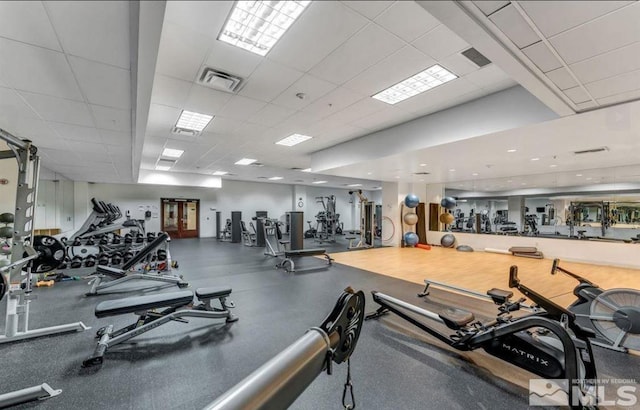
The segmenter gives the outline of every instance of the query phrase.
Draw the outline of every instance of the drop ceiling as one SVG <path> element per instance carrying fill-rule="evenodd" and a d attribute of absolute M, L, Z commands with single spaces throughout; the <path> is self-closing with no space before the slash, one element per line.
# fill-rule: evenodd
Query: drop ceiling
<path fill-rule="evenodd" d="M 209 174 L 220 170 L 232 173 L 222 179 L 265 181 L 265 177 L 282 176 L 280 183 L 310 184 L 320 178 L 335 187 L 358 183 L 373 187 L 383 181 L 463 183 L 517 177 L 527 184 L 527 177 L 637 165 L 637 123 L 634 129 L 610 133 L 607 117 L 584 120 L 583 116 L 640 98 L 639 2 L 558 2 L 544 1 L 513 2 L 313 1 L 265 58 L 216 40 L 234 2 L 174 1 L 166 2 L 154 72 L 136 71 L 137 23 L 133 3 L 117 2 L 0 2 L 0 128 L 33 140 L 40 149 L 45 167 L 76 181 L 135 183 L 139 168 L 152 170 L 164 147 L 185 150 L 171 172 Z M 311 153 L 506 89 L 519 83 L 560 115 L 575 119 L 575 123 L 553 122 L 390 157 L 380 148 L 379 160 L 346 169 L 329 170 L 322 175 L 291 169 L 309 167 Z M 392 106 L 370 98 L 374 94 L 436 63 L 459 75 L 458 79 Z M 228 93 L 201 86 L 195 80 L 205 66 L 244 78 L 238 93 Z M 215 115 L 213 122 L 196 138 L 170 132 L 183 109 Z M 474 9 L 467 26 L 492 33 L 492 42 L 508 51 L 510 62 L 438 10 Z M 591 162 L 565 155 L 571 150 L 589 148 L 598 141 L 611 149 Z M 132 99 L 141 80 L 153 81 L 151 97 L 140 119 L 140 102 Z M 473 46 L 494 62 L 480 69 L 460 53 Z M 312 135 L 314 139 L 290 148 L 273 144 L 292 133 Z M 553 152 L 563 158 L 562 168 L 542 172 Z M 256 158 L 263 167 L 241 167 L 233 164 L 242 157 Z M 522 143 L 517 156 L 508 156 L 502 151 L 514 142 Z M 137 149 L 131 136 L 135 138 L 145 140 Z M 529 131 L 543 125 L 544 134 Z M 428 170 L 412 168 L 426 162 Z M 542 156 L 535 163 L 525 157 Z M 548 97 L 552 94 L 565 108 Z M 412 175 L 423 170 L 430 175 Z"/>

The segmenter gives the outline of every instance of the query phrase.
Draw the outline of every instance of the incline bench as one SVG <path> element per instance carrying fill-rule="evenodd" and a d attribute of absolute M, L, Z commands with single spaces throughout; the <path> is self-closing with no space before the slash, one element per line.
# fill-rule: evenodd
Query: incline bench
<path fill-rule="evenodd" d="M 90 283 L 92 285 L 91 289 L 85 296 L 92 296 L 97 295 L 99 291 L 132 280 L 149 280 L 157 282 L 171 283 L 176 285 L 181 288 L 187 287 L 188 283 L 183 281 L 181 277 L 175 275 L 159 273 L 138 273 L 128 272 L 149 255 L 170 239 L 166 233 L 162 232 L 131 259 L 120 268 L 115 268 L 102 265 L 98 265 L 96 271 L 97 276 L 92 279 Z M 102 282 L 107 278 L 113 279 L 105 283 Z"/>
<path fill-rule="evenodd" d="M 326 253 L 326 249 L 320 248 L 312 248 L 314 249 L 285 250 L 282 255 L 285 258 L 275 266 L 278 268 L 282 268 L 289 272 L 299 272 L 322 269 L 327 269 L 331 265 L 334 260 Z M 295 259 L 308 256 L 323 256 L 327 263 L 325 264 L 314 266 L 296 270 L 294 260 Z"/>
<path fill-rule="evenodd" d="M 83 362 L 83 367 L 101 364 L 105 353 L 108 348 L 123 342 L 174 320 L 179 322 L 188 323 L 183 317 L 214 318 L 225 318 L 227 323 L 237 321 L 237 317 L 228 310 L 235 307 L 233 303 L 225 299 L 231 294 L 232 289 L 228 287 L 208 287 L 206 288 L 198 288 L 195 292 L 198 302 L 194 304 L 192 291 L 186 290 L 160 294 L 106 301 L 99 303 L 95 309 L 95 314 L 98 318 L 129 313 L 134 313 L 140 317 L 132 324 L 115 331 L 111 325 L 99 329 L 96 336 L 100 339 L 94 351 L 93 355 Z M 218 299 L 221 307 L 214 307 L 211 299 Z"/>

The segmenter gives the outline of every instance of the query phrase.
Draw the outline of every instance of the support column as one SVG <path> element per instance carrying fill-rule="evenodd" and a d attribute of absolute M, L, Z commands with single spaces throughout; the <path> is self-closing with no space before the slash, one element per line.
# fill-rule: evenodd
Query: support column
<path fill-rule="evenodd" d="M 525 208 L 524 196 L 513 196 L 508 198 L 508 215 L 509 221 L 516 222 L 516 227 L 518 231 L 522 231 L 523 226 L 524 222 Z"/>
<path fill-rule="evenodd" d="M 74 181 L 74 230 L 76 231 L 81 228 L 91 211 L 89 205 L 89 201 L 88 182 L 82 182 Z"/>

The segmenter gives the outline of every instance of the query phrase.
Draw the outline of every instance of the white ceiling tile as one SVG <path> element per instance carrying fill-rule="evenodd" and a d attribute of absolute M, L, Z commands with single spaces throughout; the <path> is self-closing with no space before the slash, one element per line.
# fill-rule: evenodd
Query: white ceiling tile
<path fill-rule="evenodd" d="M 589 92 L 595 99 L 599 99 L 623 93 L 632 90 L 640 89 L 640 70 L 635 71 L 593 82 L 586 84 L 585 86 Z"/>
<path fill-rule="evenodd" d="M 543 72 L 547 72 L 562 67 L 562 64 L 542 41 L 534 44 L 523 49 L 522 50 L 525 55 Z"/>
<path fill-rule="evenodd" d="M 422 7 L 413 1 L 397 1 L 376 18 L 375 22 L 404 40 L 410 42 L 431 30 L 441 23 L 436 19 Z"/>
<path fill-rule="evenodd" d="M 330 92 L 323 97 L 310 104 L 302 111 L 312 116 L 315 121 L 341 111 L 344 108 L 366 97 L 366 95 L 353 91 L 345 87 L 338 87 L 338 88 Z"/>
<path fill-rule="evenodd" d="M 95 105 L 90 105 L 91 109 L 93 112 L 96 123 L 96 127 L 102 129 L 131 133 L 131 116 L 130 111 Z"/>
<path fill-rule="evenodd" d="M 631 1 L 590 1 L 587 3 L 576 1 L 531 1 L 527 0 L 519 3 L 540 30 L 546 37 L 550 37 L 571 28 L 629 4 L 634 3 Z M 484 1 L 476 3 L 486 3 Z"/>
<path fill-rule="evenodd" d="M 197 32 L 191 30 L 187 27 L 181 26 L 171 23 L 165 23 L 163 26 L 156 66 L 156 72 L 173 77 L 188 81 L 194 81 L 201 67 L 208 55 L 210 44 L 213 42 L 211 38 Z"/>
<path fill-rule="evenodd" d="M 619 75 L 623 73 L 640 69 L 640 41 L 627 46 L 623 47 L 571 65 L 570 67 L 581 82 L 587 83 Z"/>
<path fill-rule="evenodd" d="M 52 149 L 67 150 L 69 149 L 65 140 L 60 139 L 57 135 L 46 126 L 44 121 L 38 121 L 42 124 L 35 126 L 44 127 L 50 132 L 47 134 L 34 134 L 27 129 L 25 133 L 18 129 L 12 129 L 12 133 L 17 136 L 30 139 L 38 148 L 40 153 L 44 149 Z M 33 127 L 33 123 L 28 125 Z"/>
<path fill-rule="evenodd" d="M 268 127 L 272 127 L 275 126 L 289 117 L 294 114 L 296 110 L 284 107 L 279 106 L 274 104 L 268 104 L 263 108 L 259 111 L 247 119 L 249 122 L 264 125 Z"/>
<path fill-rule="evenodd" d="M 562 67 L 555 70 L 546 73 L 547 77 L 557 86 L 562 90 L 570 88 L 576 87 L 578 84 L 566 68 Z"/>
<path fill-rule="evenodd" d="M 268 102 L 273 100 L 292 84 L 302 76 L 302 72 L 289 68 L 281 64 L 265 59 L 255 70 L 247 80 L 246 83 L 239 92 L 240 95 Z"/>
<path fill-rule="evenodd" d="M 344 86 L 365 95 L 370 96 L 376 93 L 410 77 L 436 63 L 437 62 L 411 46 L 406 46 L 374 65 L 370 67 L 359 75 L 344 84 Z"/>
<path fill-rule="evenodd" d="M 300 110 L 328 93 L 336 88 L 336 85 L 308 74 L 305 74 L 282 93 L 278 97 L 273 100 L 273 103 L 285 107 L 292 109 Z M 302 99 L 295 96 L 301 92 L 305 95 Z"/>
<path fill-rule="evenodd" d="M 414 115 L 394 106 L 389 106 L 383 110 L 363 117 L 352 122 L 350 124 L 354 126 L 372 131 L 380 129 L 381 125 L 389 126 L 390 123 L 398 123 L 406 121 Z"/>
<path fill-rule="evenodd" d="M 563 91 L 574 103 L 583 103 L 591 100 L 588 94 L 580 87 L 575 87 Z"/>
<path fill-rule="evenodd" d="M 231 98 L 220 112 L 220 116 L 238 120 L 245 121 L 254 114 L 262 109 L 267 103 L 239 95 L 236 95 Z"/>
<path fill-rule="evenodd" d="M 243 120 L 241 119 L 228 118 L 221 116 L 216 116 L 208 126 L 205 130 L 206 131 L 202 136 L 206 138 L 210 133 L 227 134 L 231 134 L 232 132 L 243 124 Z"/>
<path fill-rule="evenodd" d="M 257 124 L 249 123 L 244 123 L 233 131 L 234 140 L 238 141 L 238 139 L 241 141 L 255 141 L 260 139 L 260 138 L 268 128 L 267 126 Z"/>
<path fill-rule="evenodd" d="M 421 51 L 437 60 L 440 60 L 452 54 L 463 50 L 471 46 L 444 25 L 441 25 L 411 43 Z"/>
<path fill-rule="evenodd" d="M 101 143 L 108 145 L 113 145 L 127 147 L 131 147 L 131 136 L 127 133 L 119 132 L 108 130 L 100 129 L 98 131 L 101 137 Z"/>
<path fill-rule="evenodd" d="M 476 0 L 472 2 L 487 16 L 488 16 L 510 3 L 510 1 L 504 1 L 482 0 Z"/>
<path fill-rule="evenodd" d="M 269 53 L 268 58 L 304 72 L 309 70 L 369 22 L 366 18 L 337 1 L 316 1 L 311 3 L 296 22 L 290 28 Z"/>
<path fill-rule="evenodd" d="M 107 146 L 103 144 L 99 143 L 87 142 L 78 141 L 74 141 L 69 144 L 74 152 L 83 154 L 82 156 L 89 153 L 95 153 L 99 156 L 105 158 L 108 162 L 108 156 L 104 155 L 107 151 Z M 104 160 L 100 162 L 105 162 Z"/>
<path fill-rule="evenodd" d="M 159 104 L 151 104 L 150 106 L 147 124 L 145 143 L 149 138 L 149 136 L 159 136 L 166 137 L 170 134 L 171 130 L 175 125 L 180 115 L 182 110 L 181 108 L 171 107 Z"/>
<path fill-rule="evenodd" d="M 640 99 L 640 89 L 634 89 L 636 90 L 629 91 L 603 98 L 597 99 L 597 102 L 602 105 L 607 105 L 617 103 L 623 101 L 630 101 Z"/>
<path fill-rule="evenodd" d="M 151 100 L 152 102 L 178 108 L 183 108 L 188 98 L 193 83 L 158 74 L 155 74 Z"/>
<path fill-rule="evenodd" d="M 65 149 L 58 149 L 46 148 L 42 150 L 42 151 L 51 162 L 64 164 L 68 163 L 72 163 L 77 156 L 74 152 L 67 149 L 65 143 Z"/>
<path fill-rule="evenodd" d="M 369 19 L 373 20 L 380 14 L 394 3 L 394 1 L 366 1 L 358 0 L 356 1 L 341 1 L 346 5 Z"/>
<path fill-rule="evenodd" d="M 46 49 L 0 38 L 0 54 L 4 58 L 0 58 L 0 75 L 6 84 L 16 89 L 50 95 L 69 99 L 82 100 L 82 96 L 76 83 L 72 72 L 65 58 L 64 54 Z"/>
<path fill-rule="evenodd" d="M 51 121 L 61 122 L 92 127 L 94 126 L 92 118 L 88 108 L 85 103 L 38 94 L 23 92 L 20 93 L 42 118 Z"/>
<path fill-rule="evenodd" d="M 359 32 L 337 49 L 321 62 L 311 69 L 309 73 L 336 84 L 341 84 L 351 79 L 366 69 L 394 52 L 403 46 L 403 42 L 393 35 L 389 33 L 375 24 L 370 24 Z"/>
<path fill-rule="evenodd" d="M 384 110 L 389 106 L 387 104 L 380 101 L 369 97 L 365 97 L 357 102 L 326 118 L 326 121 L 347 124 L 357 120 L 368 115 Z"/>
<path fill-rule="evenodd" d="M 510 5 L 492 14 L 489 18 L 517 47 L 521 49 L 541 40 L 538 36 L 528 24 L 514 6 Z"/>
<path fill-rule="evenodd" d="M 46 1 L 45 6 L 49 11 L 54 27 L 60 38 L 65 52 L 92 60 L 114 65 L 130 70 L 129 7 L 129 2 L 111 1 L 92 1 L 88 2 L 68 1 Z"/>
<path fill-rule="evenodd" d="M 62 138 L 68 140 L 91 142 L 98 143 L 102 142 L 101 136 L 96 128 L 60 123 L 49 121 L 48 126 L 58 134 Z"/>
<path fill-rule="evenodd" d="M 4 114 L 0 113 L 0 121 L 2 127 L 16 136 L 22 138 L 30 139 L 35 142 L 37 146 L 55 146 L 56 141 L 60 139 L 53 130 L 48 126 L 47 122 L 36 119 L 24 117 L 6 117 Z"/>
<path fill-rule="evenodd" d="M 37 118 L 37 114 L 28 106 L 18 93 L 11 89 L 0 87 L 0 114 L 4 117 L 18 117 Z M 8 127 L 4 123 L 1 128 Z"/>
<path fill-rule="evenodd" d="M 185 27 L 216 39 L 234 4 L 234 1 L 182 1 L 169 1 L 166 6 L 165 13 L 165 21 Z"/>
<path fill-rule="evenodd" d="M 462 77 L 478 70 L 479 68 L 476 64 L 472 63 L 469 59 L 460 53 L 455 53 L 439 61 L 441 66 L 442 66 L 459 77 Z"/>
<path fill-rule="evenodd" d="M 214 69 L 246 79 L 264 59 L 264 58 L 256 54 L 228 44 L 220 41 L 214 40 L 211 45 L 208 56 L 205 62 L 205 65 Z"/>
<path fill-rule="evenodd" d="M 131 93 L 130 82 L 130 71 L 124 69 L 71 56 L 69 59 L 70 63 L 82 90 L 89 103 L 108 106 L 123 109 L 128 109 L 131 107 L 130 102 Z"/>
<path fill-rule="evenodd" d="M 184 105 L 184 109 L 191 111 L 213 115 L 217 114 L 233 95 L 234 94 L 226 93 L 205 87 L 194 84 L 191 88 L 187 101 Z"/>
<path fill-rule="evenodd" d="M 491 86 L 494 84 L 510 79 L 497 65 L 491 64 L 465 76 L 464 79 L 467 80 L 477 87 L 484 88 Z"/>
<path fill-rule="evenodd" d="M 577 62 L 620 47 L 640 41 L 640 3 L 636 2 L 633 5 L 626 7 L 571 30 L 564 32 L 549 40 L 567 64 L 573 64 Z"/>
<path fill-rule="evenodd" d="M 42 4 L 40 1 L 2 1 L 0 4 L 0 37 L 8 38 L 58 51 L 62 51 L 57 40 L 54 30 Z"/>

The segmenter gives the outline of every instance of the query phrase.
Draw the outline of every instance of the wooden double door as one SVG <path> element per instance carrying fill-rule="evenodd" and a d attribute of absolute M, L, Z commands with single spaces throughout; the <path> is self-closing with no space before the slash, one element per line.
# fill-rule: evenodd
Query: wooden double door
<path fill-rule="evenodd" d="M 177 199 L 161 198 L 161 221 L 162 223 L 161 230 L 168 233 L 172 239 L 199 237 L 199 199 Z"/>

